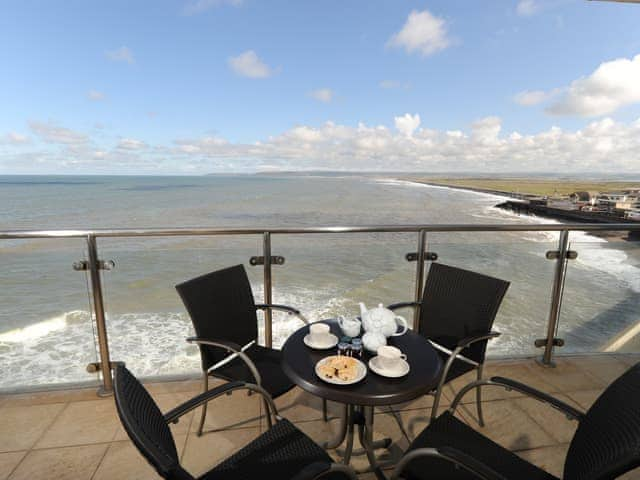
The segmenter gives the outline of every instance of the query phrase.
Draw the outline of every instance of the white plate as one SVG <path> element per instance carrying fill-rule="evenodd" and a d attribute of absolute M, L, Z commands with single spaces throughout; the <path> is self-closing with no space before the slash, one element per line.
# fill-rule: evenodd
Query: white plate
<path fill-rule="evenodd" d="M 332 348 L 336 346 L 339 342 L 338 337 L 330 333 L 328 335 L 329 341 L 325 343 L 321 344 L 315 343 L 311 341 L 311 334 L 308 334 L 303 338 L 304 344 L 313 349 L 323 350 Z"/>
<path fill-rule="evenodd" d="M 396 370 L 390 370 L 382 368 L 379 364 L 379 359 L 377 356 L 369 359 L 369 368 L 375 373 L 382 376 L 392 378 L 397 378 L 402 377 L 408 374 L 410 370 L 409 364 L 403 359 L 399 359 L 399 366 L 401 367 Z"/>
<path fill-rule="evenodd" d="M 365 364 L 358 359 L 354 359 L 357 363 L 357 373 L 356 377 L 352 380 L 348 381 L 342 380 L 338 378 L 328 378 L 323 375 L 319 372 L 319 367 L 327 362 L 336 356 L 330 356 L 321 360 L 316 363 L 315 371 L 318 377 L 325 381 L 325 382 L 337 385 L 349 385 L 357 383 L 364 379 L 367 373 L 367 368 Z"/>

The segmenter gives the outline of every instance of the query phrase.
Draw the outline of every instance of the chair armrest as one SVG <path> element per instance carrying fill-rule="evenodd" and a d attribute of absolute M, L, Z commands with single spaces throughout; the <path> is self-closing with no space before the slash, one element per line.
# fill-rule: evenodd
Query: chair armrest
<path fill-rule="evenodd" d="M 527 385 L 513 380 L 501 377 L 492 377 L 491 379 L 472 382 L 467 385 L 460 390 L 454 399 L 449 409 L 453 415 L 459 403 L 466 393 L 475 388 L 482 386 L 501 386 L 508 390 L 516 390 L 530 397 L 547 404 L 565 414 L 571 420 L 582 420 L 585 414 L 581 411 L 556 398 Z"/>
<path fill-rule="evenodd" d="M 548 394 L 520 382 L 503 377 L 495 376 L 490 379 L 494 384 L 503 386 L 508 390 L 515 390 L 544 403 L 548 403 L 552 407 L 562 412 L 570 419 L 574 419 L 579 421 L 584 417 L 585 413 L 558 399 Z"/>
<path fill-rule="evenodd" d="M 278 411 L 269 393 L 261 387 L 257 385 L 240 381 L 229 382 L 209 390 L 198 395 L 176 407 L 165 414 L 164 418 L 167 423 L 177 422 L 180 417 L 200 406 L 224 394 L 241 389 L 246 389 L 261 394 L 265 399 L 273 413 L 274 417 L 278 418 Z"/>
<path fill-rule="evenodd" d="M 185 340 L 190 343 L 194 343 L 200 345 L 205 345 L 224 349 L 239 357 L 247 365 L 253 376 L 256 384 L 261 385 L 261 377 L 257 368 L 252 360 L 244 353 L 239 345 L 229 341 L 216 339 L 206 339 L 194 337 L 190 337 Z"/>
<path fill-rule="evenodd" d="M 357 476 L 354 470 L 349 466 L 335 463 L 315 462 L 305 466 L 290 480 L 319 480 L 326 477 L 333 479 L 339 478 L 337 474 L 342 473 L 342 477 L 346 480 L 357 480 Z"/>
<path fill-rule="evenodd" d="M 305 324 L 309 324 L 309 322 L 299 310 L 292 307 L 286 305 L 276 304 L 256 304 L 255 307 L 260 310 L 266 310 L 268 309 L 285 311 L 292 315 L 294 315 L 298 318 Z"/>
<path fill-rule="evenodd" d="M 402 302 L 388 305 L 386 308 L 392 310 L 401 309 L 399 308 L 416 307 L 422 304 L 420 303 L 422 302 L 411 301 L 407 302 Z"/>
<path fill-rule="evenodd" d="M 502 334 L 498 332 L 491 331 L 491 332 L 482 333 L 470 336 L 465 338 L 461 340 L 457 343 L 457 347 L 462 349 L 466 348 L 472 344 L 481 341 L 496 338 Z"/>
<path fill-rule="evenodd" d="M 441 447 L 437 448 L 419 448 L 411 451 L 404 456 L 397 465 L 392 473 L 391 480 L 395 480 L 400 479 L 403 471 L 409 463 L 419 458 L 426 458 L 431 457 L 446 460 L 484 480 L 507 480 L 506 478 L 491 468 L 475 458 L 468 455 L 452 447 Z"/>

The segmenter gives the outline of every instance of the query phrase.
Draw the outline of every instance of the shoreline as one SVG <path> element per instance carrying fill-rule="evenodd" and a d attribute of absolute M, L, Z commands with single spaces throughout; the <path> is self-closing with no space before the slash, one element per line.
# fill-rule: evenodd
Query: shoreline
<path fill-rule="evenodd" d="M 434 187 L 445 188 L 456 190 L 503 197 L 509 199 L 525 200 L 538 197 L 538 195 L 526 193 L 515 193 L 507 191 L 497 190 L 478 187 L 459 186 L 410 178 L 398 178 L 398 180 Z M 602 232 L 585 232 L 586 234 L 609 241 L 622 241 L 635 242 L 639 240 L 632 237 L 630 231 L 604 231 Z M 548 218 L 563 224 L 577 225 L 581 222 L 568 222 L 562 216 L 547 212 L 545 215 L 542 211 L 540 215 L 525 213 L 526 217 L 544 218 Z M 494 207 L 510 211 L 514 211 L 499 204 Z M 523 215 L 519 213 L 516 215 Z"/>

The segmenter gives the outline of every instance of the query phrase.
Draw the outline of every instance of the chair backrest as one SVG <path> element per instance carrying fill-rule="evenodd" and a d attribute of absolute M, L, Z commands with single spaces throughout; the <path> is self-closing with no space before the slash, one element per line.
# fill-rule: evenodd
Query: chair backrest
<path fill-rule="evenodd" d="M 418 329 L 421 334 L 441 345 L 451 349 L 455 348 L 458 341 L 474 334 L 490 331 L 502 300 L 510 284 L 509 282 L 467 270 L 433 262 L 430 267 L 424 290 Z M 462 353 L 471 359 L 481 363 L 484 359 L 487 341 L 475 343 Z"/>
<path fill-rule="evenodd" d="M 581 420 L 572 441 L 566 458 L 563 478 L 570 480 L 602 480 L 616 478 L 625 472 L 640 466 L 640 363 L 638 363 L 613 382 L 600 396 L 587 412 L 585 417 Z"/>
<path fill-rule="evenodd" d="M 192 320 L 197 336 L 206 339 L 215 339 L 231 341 L 242 346 L 257 338 L 258 332 L 256 309 L 250 283 L 243 265 L 236 265 L 189 280 L 175 286 Z M 224 358 L 228 353 L 221 349 L 201 346 L 203 369 L 207 369 Z"/>
<path fill-rule="evenodd" d="M 120 364 L 115 368 L 114 383 L 114 393 L 117 410 L 120 420 L 128 435 L 139 451 L 163 478 L 174 480 L 193 480 L 193 477 L 180 467 L 178 453 L 170 430 L 164 419 L 163 415 L 154 401 L 146 390 L 124 365 Z"/>

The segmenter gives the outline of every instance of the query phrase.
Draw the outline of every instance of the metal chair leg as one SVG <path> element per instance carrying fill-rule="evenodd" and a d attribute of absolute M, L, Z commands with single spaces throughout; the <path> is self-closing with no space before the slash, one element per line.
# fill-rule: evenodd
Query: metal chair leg
<path fill-rule="evenodd" d="M 476 403 L 478 416 L 478 420 L 479 426 L 484 427 L 485 423 L 484 422 L 482 407 L 482 403 L 481 388 L 479 385 L 476 389 Z M 481 380 L 483 371 L 483 364 L 480 364 L 477 368 L 477 380 Z"/>
<path fill-rule="evenodd" d="M 202 436 L 207 410 L 207 403 L 202 404 L 202 411 L 199 426 L 197 432 L 197 436 Z M 208 372 L 204 370 L 203 375 L 203 392 L 206 392 L 208 389 Z"/>
<path fill-rule="evenodd" d="M 442 393 L 443 386 L 441 385 L 440 384 L 434 396 L 434 400 L 432 406 L 430 419 L 431 423 L 437 416 L 437 411 L 439 406 L 440 400 Z"/>
<path fill-rule="evenodd" d="M 324 422 L 328 422 L 327 402 L 327 400 L 323 398 L 322 401 L 322 410 L 323 418 Z"/>
<path fill-rule="evenodd" d="M 263 400 L 263 405 L 265 409 L 265 415 L 267 422 L 268 429 L 271 429 L 273 425 L 272 426 L 272 421 L 270 408 L 268 403 L 267 400 Z"/>

